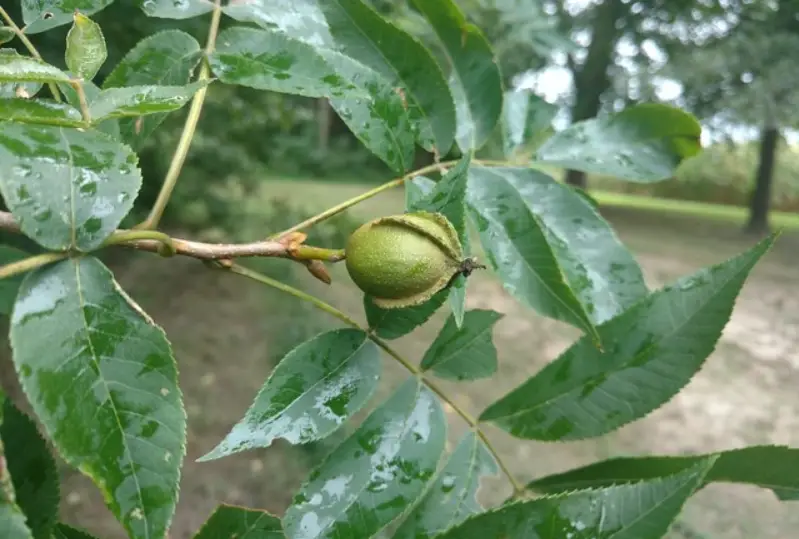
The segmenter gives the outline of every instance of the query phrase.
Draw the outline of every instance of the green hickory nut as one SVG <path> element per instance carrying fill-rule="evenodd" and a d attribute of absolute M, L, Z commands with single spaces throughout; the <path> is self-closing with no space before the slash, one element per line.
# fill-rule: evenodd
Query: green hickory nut
<path fill-rule="evenodd" d="M 408 307 L 424 303 L 437 292 L 448 286 L 458 274 L 469 275 L 478 266 L 472 258 L 465 258 L 459 238 L 453 226 L 441 213 L 414 212 L 378 218 L 363 225 L 351 234 L 345 248 L 345 259 L 348 272 L 353 281 L 360 289 L 371 297 L 377 306 L 386 309 Z"/>

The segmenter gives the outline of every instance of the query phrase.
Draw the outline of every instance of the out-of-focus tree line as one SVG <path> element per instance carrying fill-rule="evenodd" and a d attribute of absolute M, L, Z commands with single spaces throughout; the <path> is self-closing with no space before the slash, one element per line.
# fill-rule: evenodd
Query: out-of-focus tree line
<path fill-rule="evenodd" d="M 493 43 L 507 89 L 531 79 L 545 84 L 547 80 L 534 74 L 557 69 L 570 82 L 570 90 L 556 97 L 565 120 L 584 120 L 640 101 L 669 100 L 696 113 L 713 134 L 713 145 L 701 155 L 685 163 L 676 179 L 651 186 L 622 184 L 610 178 L 589 178 L 577 171 L 566 171 L 564 180 L 574 185 L 723 203 L 746 204 L 751 206 L 750 231 L 766 230 L 769 205 L 792 211 L 799 207 L 799 153 L 786 142 L 785 135 L 797 126 L 797 64 L 793 54 L 799 47 L 799 0 L 459 0 L 460 7 Z M 214 84 L 171 211 L 180 210 L 193 222 L 218 221 L 228 213 L 231 188 L 245 194 L 270 175 L 339 178 L 358 181 L 385 179 L 392 173 L 354 138 L 325 101 Z M 135 2 L 118 2 L 93 16 L 109 38 L 109 58 L 98 77 L 98 83 L 141 38 L 176 24 L 146 17 Z M 187 112 L 171 115 L 140 150 L 145 187 L 139 201 L 144 208 L 152 202 L 165 173 Z M 404 0 L 370 0 L 375 8 L 437 51 L 435 38 Z M 66 27 L 31 37 L 46 60 L 62 66 Z M 204 17 L 177 22 L 180 28 L 203 42 L 208 25 Z M 756 133 L 748 142 L 731 143 L 729 139 L 742 133 Z M 10 13 L 19 20 L 19 0 L 10 0 Z M 418 164 L 431 161 L 432 156 L 418 149 Z"/>

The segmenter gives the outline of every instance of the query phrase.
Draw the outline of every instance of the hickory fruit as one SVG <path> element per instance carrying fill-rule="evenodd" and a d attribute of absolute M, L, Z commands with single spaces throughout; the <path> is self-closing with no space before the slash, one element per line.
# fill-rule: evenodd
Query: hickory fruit
<path fill-rule="evenodd" d="M 477 266 L 473 259 L 464 257 L 463 249 L 456 230 L 443 214 L 420 211 L 378 218 L 363 225 L 351 234 L 345 248 L 345 260 L 348 273 L 356 285 L 371 298 L 377 306 L 385 309 L 409 307 L 426 302 L 433 295 L 449 285 L 458 274 L 468 275 Z"/>

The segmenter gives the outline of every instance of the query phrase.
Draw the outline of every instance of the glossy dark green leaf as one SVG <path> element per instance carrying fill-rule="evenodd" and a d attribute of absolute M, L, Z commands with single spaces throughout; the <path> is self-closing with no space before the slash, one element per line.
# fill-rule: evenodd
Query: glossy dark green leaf
<path fill-rule="evenodd" d="M 579 122 L 555 134 L 539 148 L 536 158 L 540 163 L 605 175 L 636 182 L 655 182 L 672 177 L 680 163 L 700 151 L 701 126 L 694 116 L 679 109 L 662 104 L 645 103 L 633 106 L 617 114 Z"/>
<path fill-rule="evenodd" d="M 177 368 L 165 335 L 120 288 L 107 268 L 94 257 L 79 257 L 60 262 L 29 274 L 23 282 L 11 318 L 10 340 L 15 364 L 21 384 L 34 410 L 63 459 L 93 480 L 102 492 L 108 506 L 132 539 L 163 537 L 174 513 L 182 460 L 185 453 L 186 419 L 177 382 Z"/>
<path fill-rule="evenodd" d="M 16 36 L 16 32 L 11 28 L 4 26 L 0 26 L 0 45 L 5 44 L 13 40 Z"/>
<path fill-rule="evenodd" d="M 0 127 L 0 191 L 24 233 L 44 247 L 55 250 L 76 249 L 82 251 L 89 251 L 98 247 L 116 228 L 131 208 L 142 181 L 137 165 L 137 157 L 129 148 L 96 131 L 4 122 Z"/>
<path fill-rule="evenodd" d="M 193 97 L 196 92 L 208 85 L 208 80 L 194 82 L 185 86 L 138 86 L 122 88 L 110 88 L 103 90 L 91 101 L 90 108 L 91 117 L 95 121 L 128 116 L 142 116 L 173 111 L 182 107 Z"/>
<path fill-rule="evenodd" d="M 431 370 L 439 377 L 458 381 L 479 379 L 493 375 L 497 368 L 497 352 L 492 339 L 492 332 L 495 325 L 504 315 L 490 310 L 469 310 L 465 315 L 462 326 L 458 329 L 453 316 L 450 317 L 422 359 L 421 366 L 423 370 Z"/>
<path fill-rule="evenodd" d="M 466 309 L 466 297 L 467 277 L 461 273 L 453 279 L 449 285 L 449 294 L 448 298 L 456 326 L 459 328 L 462 326 Z"/>
<path fill-rule="evenodd" d="M 739 256 L 686 277 L 652 294 L 623 313 L 598 327 L 603 350 L 584 337 L 538 373 L 485 410 L 479 419 L 490 421 L 519 438 L 546 440 L 573 440 L 602 435 L 646 415 L 668 401 L 687 384 L 713 350 L 731 314 L 735 300 L 750 271 L 776 239 L 771 236 Z"/>
<path fill-rule="evenodd" d="M 680 512 L 684 504 L 701 484 L 713 461 L 712 457 L 681 473 L 660 479 L 602 489 L 577 491 L 559 496 L 547 497 L 507 504 L 497 509 L 470 517 L 461 524 L 437 537 L 441 539 L 564 539 L 568 538 L 615 539 L 661 539 Z"/>
<path fill-rule="evenodd" d="M 411 211 L 428 195 L 432 192 L 436 185 L 436 182 L 424 176 L 415 176 L 414 178 L 405 182 L 405 207 L 406 211 Z"/>
<path fill-rule="evenodd" d="M 341 54 L 328 50 L 322 55 L 336 70 L 339 76 L 344 80 L 350 81 L 358 87 L 358 92 L 348 91 L 346 97 L 331 97 L 329 102 L 333 109 L 361 142 L 366 147 L 382 160 L 398 174 L 404 174 L 413 167 L 415 155 L 415 142 L 413 129 L 405 101 L 389 81 L 373 70 Z"/>
<path fill-rule="evenodd" d="M 22 83 L 26 82 L 35 83 L 64 82 L 69 81 L 69 76 L 59 69 L 40 60 L 31 57 L 4 51 L 0 56 L 0 83 Z"/>
<path fill-rule="evenodd" d="M 488 168 L 475 166 L 470 169 L 467 200 L 478 229 L 489 263 L 498 271 L 506 289 L 519 300 L 544 314 L 579 327 L 592 334 L 595 326 L 625 310 L 648 293 L 642 271 L 632 255 L 623 245 L 612 228 L 591 205 L 567 186 L 536 170 L 528 168 Z"/>
<path fill-rule="evenodd" d="M 0 279 L 0 314 L 8 316 L 11 312 L 20 284 L 24 277 L 23 273 L 8 278 Z M 6 245 L 0 245 L 0 266 L 2 266 L 27 258 L 29 254 L 17 248 Z"/>
<path fill-rule="evenodd" d="M 393 536 L 393 539 L 415 539 L 433 537 L 464 521 L 470 515 L 482 512 L 483 508 L 476 498 L 482 477 L 497 475 L 498 467 L 495 460 L 482 441 L 473 431 L 464 436 L 450 456 L 445 466 L 439 473 L 424 497 L 408 516 Z"/>
<path fill-rule="evenodd" d="M 427 322 L 441 307 L 449 296 L 449 289 L 443 289 L 432 296 L 427 302 L 415 306 L 396 309 L 383 309 L 374 304 L 373 300 L 368 295 L 364 296 L 364 307 L 369 327 L 378 337 L 390 340 L 399 338 L 410 333 Z"/>
<path fill-rule="evenodd" d="M 53 539 L 97 539 L 88 533 L 82 530 L 77 529 L 62 523 L 58 523 L 55 528 L 53 535 Z"/>
<path fill-rule="evenodd" d="M 15 491 L 7 464 L 4 443 L 0 439 L 0 537 L 18 539 L 34 539 L 30 529 L 27 525 L 25 515 L 17 504 Z M 0 387 L 0 426 L 4 421 L 3 414 L 7 397 Z"/>
<path fill-rule="evenodd" d="M 346 420 L 363 407 L 374 392 L 380 378 L 381 361 L 379 348 L 362 331 L 353 329 L 340 329 L 321 334 L 295 348 L 282 359 L 262 388 L 243 418 L 216 448 L 199 460 L 204 461 L 216 459 L 250 449 L 270 446 L 274 440 L 282 438 L 295 445 L 322 439 L 338 429 Z"/>
<path fill-rule="evenodd" d="M 32 34 L 39 33 L 55 27 L 64 25 L 72 22 L 74 13 L 78 11 L 84 15 L 90 15 L 98 12 L 114 2 L 114 0 L 21 0 L 23 20 L 25 24 L 25 34 Z"/>
<path fill-rule="evenodd" d="M 76 109 L 69 105 L 47 100 L 16 98 L 0 98 L 0 121 L 7 121 L 69 127 L 80 127 L 83 123 L 80 112 Z"/>
<path fill-rule="evenodd" d="M 55 462 L 35 423 L 12 404 L 10 400 L 6 400 L 3 412 L 3 420 L 0 429 L 0 437 L 5 448 L 6 465 L 11 477 L 16 497 L 17 504 L 27 517 L 27 525 L 31 531 L 34 539 L 50 539 L 52 531 L 57 519 L 60 499 L 59 476 Z"/>
<path fill-rule="evenodd" d="M 167 30 L 152 35 L 142 40 L 132 49 L 125 56 L 104 81 L 104 89 L 134 86 L 182 86 L 188 84 L 201 57 L 202 53 L 199 43 L 189 34 L 176 30 Z M 122 139 L 135 148 L 139 147 L 166 118 L 167 114 L 152 114 L 139 118 L 121 118 L 119 122 Z"/>
<path fill-rule="evenodd" d="M 18 97 L 27 98 L 32 97 L 38 93 L 42 86 L 42 83 L 32 82 L 21 83 L 9 82 L 4 82 L 0 80 L 0 98 L 9 98 Z M 21 56 L 16 50 L 9 48 L 0 48 L 0 56 L 5 55 L 15 56 L 17 57 Z M 2 58 L 0 58 L 0 64 L 2 64 Z"/>
<path fill-rule="evenodd" d="M 214 3 L 212 0 L 136 0 L 139 6 L 147 16 L 172 19 L 185 19 L 195 17 L 212 11 Z"/>
<path fill-rule="evenodd" d="M 470 241 L 466 221 L 466 204 L 465 204 L 468 174 L 471 163 L 471 154 L 465 154 L 457 164 L 443 175 L 441 179 L 422 197 L 418 197 L 407 206 L 409 211 L 425 211 L 442 213 L 450 221 L 457 232 L 464 253 L 468 256 L 471 252 Z M 459 327 L 463 319 L 465 309 L 466 283 L 462 276 L 458 276 L 453 284 L 455 293 L 449 294 L 449 302 L 456 321 Z"/>
<path fill-rule="evenodd" d="M 73 24 L 67 35 L 66 42 L 65 62 L 68 68 L 76 77 L 86 80 L 92 80 L 107 59 L 107 49 L 104 37 L 100 26 L 89 18 L 77 12 L 74 16 Z"/>
<path fill-rule="evenodd" d="M 503 147 L 505 156 L 509 158 L 513 156 L 515 152 L 531 141 L 537 135 L 549 127 L 558 111 L 558 107 L 545 101 L 529 90 L 513 90 L 505 93 L 504 98 L 502 121 Z"/>
<path fill-rule="evenodd" d="M 796 472 L 799 468 L 799 449 L 780 446 L 765 446 L 755 446 L 709 454 L 688 456 L 653 456 L 613 458 L 561 473 L 544 477 L 527 484 L 530 490 L 547 493 L 557 493 L 589 488 L 602 488 L 617 484 L 649 480 L 682 472 L 711 457 L 717 457 L 714 464 L 705 477 L 704 484 L 718 482 L 748 484 L 770 489 L 783 501 L 799 500 L 799 476 Z"/>
<path fill-rule="evenodd" d="M 209 518 L 194 537 L 196 539 L 285 539 L 280 519 L 264 511 L 226 505 L 220 505 Z"/>
<path fill-rule="evenodd" d="M 94 124 L 94 128 L 108 135 L 115 140 L 121 140 L 120 129 L 119 122 L 114 118 L 99 121 Z M 59 83 L 58 86 L 66 100 L 71 106 L 77 110 L 80 106 L 80 99 L 75 89 L 70 84 Z M 101 91 L 99 87 L 91 81 L 84 81 L 82 85 L 88 106 L 97 98 Z"/>
<path fill-rule="evenodd" d="M 253 22 L 267 29 L 276 28 L 292 37 L 306 42 L 317 48 L 339 52 L 372 69 L 387 79 L 392 86 L 402 91 L 409 105 L 409 112 L 417 124 L 417 140 L 432 143 L 438 153 L 442 155 L 451 149 L 456 127 L 455 107 L 445 78 L 432 56 L 419 41 L 383 18 L 372 8 L 360 0 L 298 0 L 290 3 L 280 0 L 250 0 L 228 4 L 223 9 L 225 13 L 237 20 Z"/>
<path fill-rule="evenodd" d="M 356 89 L 350 81 L 339 76 L 313 46 L 276 31 L 239 27 L 234 27 L 221 32 L 216 49 L 209 57 L 212 72 L 224 83 L 241 85 L 263 90 L 268 90 L 312 97 L 325 97 L 344 94 Z"/>
<path fill-rule="evenodd" d="M 413 0 L 413 4 L 430 24 L 439 40 L 452 68 L 450 87 L 453 95 L 458 103 L 456 107 L 457 115 L 456 140 L 461 151 L 466 152 L 479 148 L 487 141 L 500 118 L 503 101 L 503 89 L 501 73 L 490 45 L 479 28 L 468 22 L 456 4 L 451 0 L 441 0 L 433 2 L 426 0 Z"/>
<path fill-rule="evenodd" d="M 446 441 L 446 420 L 438 398 L 413 376 L 401 385 L 392 396 L 373 411 L 352 435 L 336 448 L 313 473 L 294 498 L 283 519 L 284 528 L 288 537 L 306 539 L 356 537 L 372 537 L 401 514 L 422 495 L 426 485 L 434 475 Z"/>

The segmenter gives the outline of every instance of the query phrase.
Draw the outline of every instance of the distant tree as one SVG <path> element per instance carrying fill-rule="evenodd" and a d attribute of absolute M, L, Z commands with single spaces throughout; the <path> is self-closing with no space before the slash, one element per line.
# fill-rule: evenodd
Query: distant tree
<path fill-rule="evenodd" d="M 799 1 L 786 1 L 772 4 L 760 2 L 741 15 L 742 21 L 736 31 L 714 45 L 700 50 L 684 49 L 666 71 L 681 82 L 683 89 L 679 101 L 703 118 L 723 126 L 736 125 L 757 126 L 759 133 L 759 159 L 750 201 L 750 211 L 745 230 L 759 235 L 769 229 L 768 217 L 772 188 L 774 167 L 783 130 L 799 124 L 799 116 L 796 111 L 799 104 L 799 75 L 795 67 L 795 52 L 799 47 Z"/>

